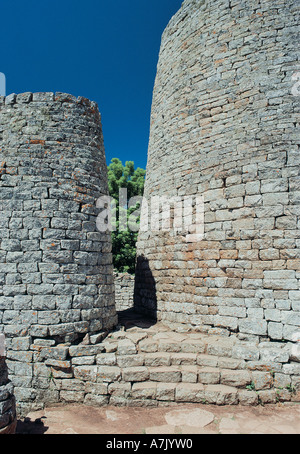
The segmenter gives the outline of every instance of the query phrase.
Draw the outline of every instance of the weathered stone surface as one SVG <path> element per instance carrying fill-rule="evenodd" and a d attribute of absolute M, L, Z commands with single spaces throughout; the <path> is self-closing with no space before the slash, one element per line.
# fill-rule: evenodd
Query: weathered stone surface
<path fill-rule="evenodd" d="M 199 366 L 216 367 L 218 364 L 219 358 L 217 357 L 218 356 L 201 354 L 197 356 L 197 363 Z"/>
<path fill-rule="evenodd" d="M 107 383 L 116 382 L 120 381 L 121 377 L 121 370 L 119 367 L 113 366 L 98 366 L 97 371 L 97 381 L 99 382 L 103 382 Z"/>
<path fill-rule="evenodd" d="M 199 410 L 195 409 L 190 411 L 174 410 L 166 413 L 165 417 L 166 421 L 169 425 L 176 426 L 180 426 L 185 425 L 193 427 L 204 427 L 213 422 L 215 418 L 213 413 L 205 410 Z"/>
<path fill-rule="evenodd" d="M 104 353 L 96 356 L 96 364 L 100 365 L 109 366 L 113 366 L 117 365 L 117 358 L 115 354 L 113 353 Z"/>
<path fill-rule="evenodd" d="M 0 434 L 11 434 L 15 433 L 17 421 L 16 408 L 14 389 L 13 385 L 10 381 L 8 377 L 7 365 L 5 361 L 5 338 L 3 334 L 1 334 L 0 343 L 0 409 Z"/>
<path fill-rule="evenodd" d="M 290 386 L 291 384 L 291 378 L 287 375 L 280 373 L 275 373 L 274 376 L 274 387 L 277 388 L 286 388 Z"/>
<path fill-rule="evenodd" d="M 155 367 L 162 366 L 170 366 L 171 364 L 171 358 L 173 358 L 170 353 L 146 353 L 144 357 L 145 366 Z"/>
<path fill-rule="evenodd" d="M 175 398 L 176 402 L 187 402 L 204 403 L 205 401 L 205 392 L 204 385 L 197 383 L 198 384 L 188 383 L 181 383 L 177 385 L 175 393 Z"/>
<path fill-rule="evenodd" d="M 108 396 L 91 394 L 86 394 L 85 398 L 84 399 L 84 403 L 85 405 L 98 406 L 105 406 L 108 404 L 109 400 Z"/>
<path fill-rule="evenodd" d="M 74 403 L 83 402 L 85 393 L 84 392 L 72 391 L 61 391 L 60 394 L 60 398 L 63 402 Z"/>
<path fill-rule="evenodd" d="M 291 362 L 292 363 L 283 365 L 283 373 L 292 375 L 296 375 L 299 376 L 300 374 L 300 365 L 299 363 Z"/>
<path fill-rule="evenodd" d="M 265 404 L 275 404 L 277 401 L 277 395 L 275 390 L 262 390 L 264 391 L 259 391 L 258 394 L 260 403 Z"/>
<path fill-rule="evenodd" d="M 56 95 L 52 93 L 24 93 L 7 97 L 7 102 L 0 104 L 0 195 L 1 217 L 0 268 L 1 272 L 0 319 L 1 329 L 8 337 L 8 359 L 14 361 L 14 370 L 10 370 L 10 378 L 20 381 L 19 377 L 32 375 L 37 390 L 46 384 L 38 374 L 40 369 L 31 365 L 32 361 L 37 364 L 45 362 L 54 377 L 63 379 L 73 374 L 69 365 L 58 363 L 66 360 L 70 345 L 80 343 L 86 334 L 96 335 L 116 325 L 111 246 L 111 239 L 108 233 L 97 230 L 96 220 L 100 210 L 96 205 L 100 196 L 108 194 L 107 173 L 100 114 L 95 103 L 68 95 Z M 91 356 L 102 352 L 80 351 L 83 347 L 77 345 L 70 348 L 71 356 Z M 36 395 L 36 403 L 46 395 L 44 391 Z M 28 400 L 24 393 L 18 392 L 18 402 L 22 404 L 22 396 Z M 69 392 L 63 396 L 65 401 L 73 398 Z M 63 342 L 69 343 L 64 347 L 56 347 Z"/>
<path fill-rule="evenodd" d="M 131 393 L 131 384 L 129 383 L 112 383 L 108 385 L 108 392 L 111 396 L 116 397 L 124 398 L 128 399 L 130 397 Z"/>
<path fill-rule="evenodd" d="M 73 357 L 72 360 L 72 364 L 73 366 L 80 365 L 91 365 L 95 364 L 95 356 L 84 356 L 82 357 Z"/>
<path fill-rule="evenodd" d="M 175 366 L 171 366 L 169 367 L 165 367 L 149 368 L 150 376 L 150 380 L 153 381 L 169 383 L 171 382 L 174 383 L 179 383 L 181 380 L 181 371 Z"/>
<path fill-rule="evenodd" d="M 159 341 L 158 348 L 161 351 L 168 352 L 172 352 L 174 353 L 182 351 L 181 350 L 181 344 L 171 339 L 162 339 Z"/>
<path fill-rule="evenodd" d="M 132 355 L 136 354 L 137 351 L 136 346 L 133 342 L 128 339 L 125 339 L 118 342 L 118 347 L 117 351 L 118 355 Z"/>
<path fill-rule="evenodd" d="M 184 353 L 196 353 L 196 354 L 200 353 L 204 353 L 206 349 L 206 343 L 200 340 L 193 340 L 193 341 L 186 342 L 188 341 L 183 341 L 181 345 L 181 351 Z"/>
<path fill-rule="evenodd" d="M 253 361 L 255 360 L 259 360 L 260 356 L 257 346 L 249 343 L 240 343 L 242 344 L 235 345 L 233 348 L 232 357 L 237 358 L 245 360 L 249 360 Z"/>
<path fill-rule="evenodd" d="M 133 308 L 134 304 L 134 275 L 126 273 L 120 273 L 114 272 L 115 292 L 115 302 L 117 311 L 122 311 L 127 310 Z"/>
<path fill-rule="evenodd" d="M 205 368 L 201 368 L 198 372 L 198 381 L 203 384 L 219 384 L 220 382 L 220 370 L 216 368 L 208 367 L 203 367 Z"/>
<path fill-rule="evenodd" d="M 48 366 L 52 366 L 59 369 L 70 369 L 71 367 L 71 362 L 69 361 L 61 361 L 52 359 L 48 359 L 45 361 L 45 365 Z"/>
<path fill-rule="evenodd" d="M 226 370 L 221 370 L 221 379 L 220 377 L 221 384 L 234 387 L 240 388 L 244 388 L 251 383 L 251 376 L 249 372 L 248 371 Z"/>
<path fill-rule="evenodd" d="M 156 399 L 159 401 L 166 401 L 170 402 L 175 400 L 175 394 L 176 386 L 178 386 L 174 383 L 158 383 L 157 386 Z"/>
<path fill-rule="evenodd" d="M 258 395 L 256 392 L 248 390 L 239 390 L 238 395 L 239 404 L 247 406 L 252 405 L 254 406 L 258 404 Z"/>
<path fill-rule="evenodd" d="M 220 339 L 216 341 L 214 341 L 209 343 L 207 349 L 207 353 L 211 355 L 220 356 L 230 357 L 232 356 L 233 342 L 230 340 L 224 339 Z"/>
<path fill-rule="evenodd" d="M 148 339 L 141 341 L 139 344 L 139 348 L 141 352 L 149 353 L 153 353 L 158 351 L 158 346 L 157 342 L 150 340 L 146 340 Z"/>
<path fill-rule="evenodd" d="M 285 363 L 289 361 L 290 355 L 289 351 L 285 348 L 284 350 L 281 345 L 277 345 L 277 346 L 272 343 L 274 346 L 270 348 L 270 347 L 263 345 L 260 349 L 260 359 L 267 362 L 274 362 Z"/>
<path fill-rule="evenodd" d="M 238 400 L 238 390 L 232 387 L 223 385 L 207 385 L 205 388 L 205 400 L 207 403 L 211 403 L 219 405 L 232 405 L 237 404 Z"/>
<path fill-rule="evenodd" d="M 97 381 L 98 367 L 96 366 L 89 366 L 85 365 L 83 366 L 78 366 L 74 368 L 74 376 L 76 379 L 80 379 L 84 381 L 92 382 L 96 382 Z"/>
<path fill-rule="evenodd" d="M 187 383 L 197 383 L 198 381 L 198 377 L 199 369 L 197 366 L 182 366 L 181 369 L 181 378 L 182 382 Z M 199 379 L 199 380 L 201 383 L 201 379 Z"/>
<path fill-rule="evenodd" d="M 273 383 L 273 376 L 271 373 L 259 372 L 252 372 L 252 380 L 255 386 L 255 390 L 269 389 L 272 387 Z"/>
<path fill-rule="evenodd" d="M 142 382 L 148 380 L 150 376 L 149 369 L 146 367 L 132 367 L 130 368 L 124 368 L 122 372 L 122 378 L 124 381 L 133 382 Z"/>
<path fill-rule="evenodd" d="M 291 340 L 300 327 L 299 312 L 299 208 L 298 141 L 295 121 L 298 111 L 296 42 L 293 35 L 299 24 L 299 16 L 292 0 L 259 3 L 249 0 L 238 3 L 208 0 L 185 0 L 163 33 L 153 97 L 145 192 L 149 210 L 142 212 L 137 250 L 138 254 L 134 305 L 142 312 L 155 316 L 171 326 L 183 325 L 216 333 L 238 333 L 250 338 L 268 337 L 272 340 Z M 190 222 L 182 204 L 189 197 L 195 219 L 197 201 L 199 224 Z M 161 199 L 156 211 L 150 207 L 155 198 Z M 285 78 L 279 76 L 278 67 L 284 68 Z M 282 22 L 278 29 L 278 11 Z M 178 351 L 173 344 L 168 351 Z M 179 205 L 184 215 L 179 216 Z M 258 37 L 268 36 L 267 41 Z"/>
<path fill-rule="evenodd" d="M 0 336 L 0 357 L 5 357 L 6 355 L 5 342 L 5 338 L 4 334 L 1 333 Z"/>
<path fill-rule="evenodd" d="M 171 356 L 171 361 L 172 365 L 195 365 L 197 360 L 197 355 L 194 353 L 173 353 Z"/>
<path fill-rule="evenodd" d="M 133 367 L 144 366 L 144 356 L 142 355 L 127 355 L 123 356 L 118 356 L 117 359 L 117 363 L 119 367 L 124 368 Z M 147 366 L 150 364 L 145 363 L 145 366 Z"/>
<path fill-rule="evenodd" d="M 93 346 L 91 345 L 87 345 L 71 346 L 69 349 L 69 353 L 71 357 L 79 357 L 95 355 L 101 354 L 104 350 L 104 346 L 102 344 Z"/>
<path fill-rule="evenodd" d="M 300 376 L 298 342 L 300 322 L 299 289 L 300 285 L 299 260 L 299 161 L 296 112 L 299 94 L 295 94 L 296 49 L 295 32 L 300 23 L 293 0 L 229 2 L 218 1 L 186 0 L 163 34 L 153 101 L 145 197 L 164 196 L 165 202 L 151 218 L 152 229 L 140 230 L 135 285 L 135 308 L 169 326 L 140 331 L 137 326 L 107 334 L 117 322 L 115 306 L 110 234 L 96 230 L 97 197 L 107 193 L 106 168 L 99 111 L 95 103 L 61 93 L 13 94 L 0 100 L 0 263 L 0 330 L 7 335 L 7 365 L 21 409 L 50 403 L 79 401 L 94 405 L 166 405 L 173 402 L 207 402 L 217 404 L 254 404 L 299 399 Z M 191 206 L 200 208 L 200 233 L 187 224 L 189 213 L 183 212 L 184 225 L 178 225 L 174 207 L 171 231 L 152 228 L 157 219 L 165 227 L 172 198 L 193 197 Z M 13 403 L 7 370 L 0 369 L 0 419 L 9 428 Z M 133 277 L 115 278 L 119 308 L 130 308 L 133 303 Z"/>
<path fill-rule="evenodd" d="M 151 382 L 146 382 L 144 383 L 134 383 L 132 387 L 132 397 L 135 399 L 155 399 L 156 397 L 157 383 Z"/>
<path fill-rule="evenodd" d="M 107 383 L 101 383 L 87 382 L 83 382 L 84 389 L 87 394 L 103 395 L 107 395 L 108 393 L 108 389 L 110 385 Z"/>

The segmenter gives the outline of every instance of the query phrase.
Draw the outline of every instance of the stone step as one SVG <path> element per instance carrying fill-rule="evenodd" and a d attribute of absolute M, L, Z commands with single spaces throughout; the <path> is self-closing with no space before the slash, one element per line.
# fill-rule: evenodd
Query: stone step
<path fill-rule="evenodd" d="M 151 337 L 144 338 L 139 342 L 135 343 L 129 339 L 108 340 L 102 344 L 103 351 L 107 353 L 116 353 L 115 365 L 122 367 L 139 366 L 161 366 L 182 364 L 224 368 L 233 370 L 244 369 L 266 371 L 271 371 L 279 373 L 282 371 L 282 364 L 288 362 L 290 356 L 287 347 L 282 349 L 280 354 L 274 352 L 269 344 L 258 346 L 250 342 L 246 343 L 235 338 L 217 338 L 215 335 L 212 340 L 191 338 L 190 341 L 176 342 L 172 339 L 155 339 Z"/>
<path fill-rule="evenodd" d="M 105 344 L 109 352 L 115 351 L 121 354 L 133 354 L 138 353 L 142 354 L 149 353 L 168 353 L 173 354 L 177 353 L 194 354 L 205 354 L 225 358 L 252 360 L 257 360 L 259 357 L 259 347 L 254 343 L 241 341 L 234 337 L 225 338 L 214 336 L 209 337 L 205 336 L 194 338 L 190 335 L 182 340 L 175 337 L 179 334 L 168 335 L 166 338 L 162 332 L 162 337 L 157 338 L 150 336 L 145 337 L 140 335 L 134 340 L 132 336 L 127 338 L 119 338 L 117 335 L 116 338 L 110 338 L 106 340 Z"/>
<path fill-rule="evenodd" d="M 205 403 L 223 405 L 231 405 L 239 403 L 239 392 L 242 399 L 242 394 L 237 388 L 223 385 L 204 385 L 200 383 L 195 384 L 187 383 L 181 383 L 177 384 L 173 383 L 157 382 L 150 381 L 145 383 L 136 383 L 132 385 L 131 398 L 135 400 L 144 400 L 173 401 L 180 403 Z M 249 392 L 248 398 L 256 399 L 252 392 Z"/>
<path fill-rule="evenodd" d="M 140 406 L 159 406 L 174 402 L 185 403 L 198 403 L 255 405 L 259 402 L 268 403 L 291 400 L 292 396 L 288 388 L 290 384 L 285 372 L 287 353 L 283 347 L 274 353 L 272 344 L 264 343 L 260 346 L 231 337 L 208 336 L 200 334 L 180 334 L 168 331 L 147 333 L 136 330 L 114 332 L 96 345 L 80 345 L 71 347 L 67 353 L 62 345 L 53 352 L 50 348 L 33 354 L 47 358 L 46 366 L 51 368 L 51 372 L 55 380 L 61 378 L 61 386 L 66 386 L 61 391 L 61 399 L 68 401 L 83 401 L 88 404 L 103 405 Z M 73 375 L 76 380 L 77 390 L 67 388 L 68 379 Z"/>
<path fill-rule="evenodd" d="M 61 367 L 65 369 L 67 364 L 73 367 L 96 364 L 100 366 L 113 366 L 121 368 L 138 367 L 164 367 L 181 365 L 207 367 L 212 367 L 222 369 L 258 372 L 266 372 L 280 374 L 285 374 L 284 364 L 277 361 L 272 361 L 271 350 L 267 359 L 259 359 L 256 355 L 255 360 L 247 359 L 243 359 L 244 355 L 240 354 L 241 358 L 232 358 L 213 355 L 205 353 L 195 354 L 197 353 L 168 352 L 160 351 L 148 353 L 142 353 L 126 341 L 118 349 L 118 344 L 112 345 L 101 344 L 97 346 L 81 346 L 70 348 L 70 363 L 63 362 Z M 62 352 L 66 357 L 66 352 L 61 349 L 52 349 L 56 351 L 52 353 L 47 349 L 43 355 L 49 356 L 48 363 L 59 369 L 59 364 L 58 360 L 62 360 Z M 52 357 L 57 361 L 53 364 Z M 249 349 L 245 354 L 249 356 Z"/>
<path fill-rule="evenodd" d="M 135 405 L 135 403 L 140 406 L 156 405 L 157 402 L 198 403 L 204 403 L 222 405 L 232 405 L 240 403 L 244 403 L 258 404 L 258 397 L 256 393 L 252 391 L 241 390 L 237 388 L 225 385 L 206 385 L 199 383 L 194 384 L 190 383 L 174 383 L 146 381 L 148 382 L 133 383 L 131 387 L 125 387 L 125 384 L 113 384 L 108 387 L 108 392 L 110 396 L 110 404 L 125 405 Z"/>
<path fill-rule="evenodd" d="M 109 347 L 108 351 L 100 353 L 96 356 L 97 365 L 118 366 L 122 368 L 129 367 L 137 367 L 142 366 L 153 367 L 179 365 L 195 365 L 207 367 L 216 367 L 235 370 L 239 369 L 242 370 L 247 368 L 247 364 L 251 367 L 257 367 L 259 371 L 259 366 L 261 363 L 261 370 L 264 370 L 266 363 L 265 361 L 259 362 L 259 361 L 247 363 L 243 359 L 215 356 L 216 355 L 204 354 L 160 351 L 148 353 L 136 351 L 130 348 L 125 352 L 121 349 L 116 349 L 112 353 Z M 84 363 L 84 357 L 80 357 L 79 361 L 73 358 L 74 363 Z M 87 363 L 90 358 L 87 356 Z M 271 370 L 276 370 L 272 366 Z"/>
<path fill-rule="evenodd" d="M 101 366 L 90 366 L 89 370 L 83 367 L 83 372 L 92 374 L 95 381 L 105 383 L 121 382 L 122 383 L 130 383 L 157 382 L 178 384 L 179 383 L 201 384 L 205 385 L 214 384 L 219 384 L 243 389 L 247 389 L 254 382 L 258 389 L 267 389 L 271 387 L 273 382 L 273 377 L 271 373 L 265 372 L 251 372 L 247 370 L 242 370 L 222 369 L 211 367 L 203 367 L 195 365 L 185 365 L 149 367 L 144 366 L 119 368 L 118 366 L 109 366 L 103 365 Z"/>
<path fill-rule="evenodd" d="M 184 383 L 185 382 L 177 383 L 149 381 L 130 383 L 132 382 L 121 382 L 117 380 L 117 375 L 114 381 L 102 383 L 91 382 L 85 383 L 77 381 L 77 392 L 73 388 L 74 383 L 67 386 L 68 383 L 63 380 L 66 386 L 61 391 L 61 396 L 62 400 L 70 403 L 81 401 L 89 405 L 145 406 L 158 406 L 174 402 L 179 403 L 204 403 L 222 405 L 232 405 L 236 404 L 249 405 L 256 405 L 260 402 L 265 403 L 273 403 L 286 400 L 287 391 L 276 389 L 264 389 L 260 391 L 255 391 L 222 384 Z"/>
<path fill-rule="evenodd" d="M 222 337 L 214 335 L 209 336 L 199 333 L 195 333 L 183 335 L 172 332 L 164 332 L 153 335 L 142 333 L 129 333 L 125 332 L 114 333 L 103 342 L 107 352 L 115 352 L 120 355 L 144 354 L 151 353 L 187 354 L 206 355 L 222 358 L 224 360 L 228 359 L 232 360 L 249 361 L 256 361 L 260 359 L 271 362 L 285 363 L 289 361 L 289 346 L 282 345 L 274 349 L 274 343 L 269 343 L 265 342 L 258 345 L 258 343 L 249 341 L 245 342 L 233 336 L 229 337 Z M 231 368 L 236 368 L 236 365 Z"/>
<path fill-rule="evenodd" d="M 233 350 L 236 340 L 237 339 L 225 338 L 219 339 L 215 337 L 213 339 L 203 338 L 194 339 L 190 337 L 187 337 L 183 340 L 176 339 L 176 337 L 173 332 L 173 336 L 161 338 L 147 338 L 138 343 L 138 348 L 140 352 L 149 353 L 159 352 L 182 353 L 194 353 L 198 354 L 203 353 L 228 357 L 232 357 Z"/>
<path fill-rule="evenodd" d="M 104 351 L 95 356 L 99 372 L 95 372 L 100 381 L 107 382 L 119 381 L 126 383 L 144 382 L 149 381 L 175 383 L 188 383 L 219 384 L 246 389 L 247 386 L 257 390 L 268 389 L 272 388 L 275 374 L 277 382 L 281 377 L 282 367 L 267 361 L 247 361 L 241 358 L 232 358 L 204 353 L 193 353 L 166 351 L 142 352 L 137 346 L 128 339 L 122 339 L 115 346 L 113 353 L 111 348 L 107 349 L 111 354 Z M 233 342 L 226 340 L 226 346 L 222 340 L 214 340 L 214 347 L 209 350 L 215 353 L 215 346 L 222 344 L 222 349 L 227 348 Z M 76 356 L 71 361 L 75 360 L 74 365 L 78 364 Z M 278 382 L 278 386 L 282 387 L 282 384 Z M 80 362 L 84 358 L 80 357 Z M 142 342 L 146 341 L 143 337 Z"/>

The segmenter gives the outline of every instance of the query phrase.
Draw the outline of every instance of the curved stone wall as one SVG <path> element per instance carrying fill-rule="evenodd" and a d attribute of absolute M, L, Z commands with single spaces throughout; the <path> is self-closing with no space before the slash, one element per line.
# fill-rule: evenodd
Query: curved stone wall
<path fill-rule="evenodd" d="M 298 90 L 299 72 L 299 8 L 293 0 L 246 0 L 242 1 L 212 0 L 186 0 L 177 14 L 173 17 L 163 35 L 153 99 L 145 194 L 148 201 L 154 196 L 179 197 L 204 197 L 204 235 L 201 240 L 185 231 L 176 234 L 174 230 L 141 232 L 139 236 L 135 304 L 136 308 L 170 324 L 182 323 L 210 333 L 238 332 L 241 338 L 256 336 L 279 340 L 295 340 L 300 327 L 300 211 L 299 94 Z"/>
<path fill-rule="evenodd" d="M 9 373 L 15 385 L 17 402 L 43 400 L 43 396 L 37 396 L 36 390 L 48 388 L 40 378 L 43 374 L 37 367 L 47 359 L 47 355 L 38 355 L 38 346 L 55 348 L 62 343 L 68 345 L 77 344 L 88 336 L 97 338 L 99 334 L 115 326 L 117 319 L 114 300 L 114 288 L 110 233 L 102 233 L 96 229 L 96 220 L 100 210 L 95 206 L 99 196 L 108 194 L 107 172 L 100 117 L 97 105 L 84 98 L 61 93 L 24 93 L 0 98 L 0 159 L 1 165 L 0 188 L 1 223 L 0 264 L 0 332 L 4 332 L 7 337 Z M 58 353 L 56 359 L 62 359 Z"/>

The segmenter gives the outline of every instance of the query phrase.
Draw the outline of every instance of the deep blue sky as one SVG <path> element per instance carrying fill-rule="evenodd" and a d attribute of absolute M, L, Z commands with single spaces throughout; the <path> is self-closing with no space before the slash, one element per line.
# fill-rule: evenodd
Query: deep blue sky
<path fill-rule="evenodd" d="M 122 161 L 133 160 L 137 166 L 145 167 L 146 165 L 152 95 L 162 32 L 172 16 L 180 7 L 183 0 L 1 0 L 0 12 L 1 16 L 0 36 L 1 48 L 0 72 L 6 73 L 7 93 L 19 93 L 29 91 L 59 91 L 86 97 L 97 102 L 101 111 L 107 160 L 109 164 L 112 157 L 119 157 Z"/>

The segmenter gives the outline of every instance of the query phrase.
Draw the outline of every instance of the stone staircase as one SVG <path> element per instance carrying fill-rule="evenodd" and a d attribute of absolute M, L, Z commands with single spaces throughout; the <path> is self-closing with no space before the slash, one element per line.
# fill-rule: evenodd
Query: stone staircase
<path fill-rule="evenodd" d="M 202 403 L 222 405 L 255 405 L 296 399 L 289 374 L 291 364 L 287 364 L 290 359 L 289 345 L 266 342 L 260 344 L 253 342 L 244 342 L 233 336 L 229 337 L 216 336 L 193 332 L 185 333 L 174 332 L 160 323 L 149 326 L 140 321 L 128 326 L 124 326 L 108 335 L 98 346 L 102 351 L 94 352 L 94 360 L 88 353 L 93 346 L 80 346 L 70 348 L 71 362 L 75 378 L 82 381 L 95 383 L 94 388 L 90 385 L 89 392 L 84 399 L 85 403 L 118 405 L 143 406 L 171 405 L 173 403 Z M 65 392 L 61 397 L 66 397 Z"/>
<path fill-rule="evenodd" d="M 14 359 L 23 360 L 29 374 L 33 374 L 28 387 L 20 386 L 18 381 L 14 382 L 19 414 L 25 414 L 29 411 L 58 403 L 79 403 L 96 406 L 112 405 L 117 406 L 167 406 L 182 403 L 202 403 L 224 405 L 256 405 L 289 401 L 300 402 L 300 358 L 295 356 L 295 350 L 292 343 L 259 342 L 255 340 L 241 340 L 236 336 L 225 336 L 193 332 L 181 332 L 172 330 L 160 322 L 155 324 L 131 313 L 129 318 L 119 317 L 119 327 L 112 332 L 85 337 L 79 345 L 61 344 L 55 346 L 53 340 L 35 339 L 30 348 L 32 352 L 30 356 L 14 351 L 8 353 L 8 366 L 12 370 L 21 364 Z"/>

